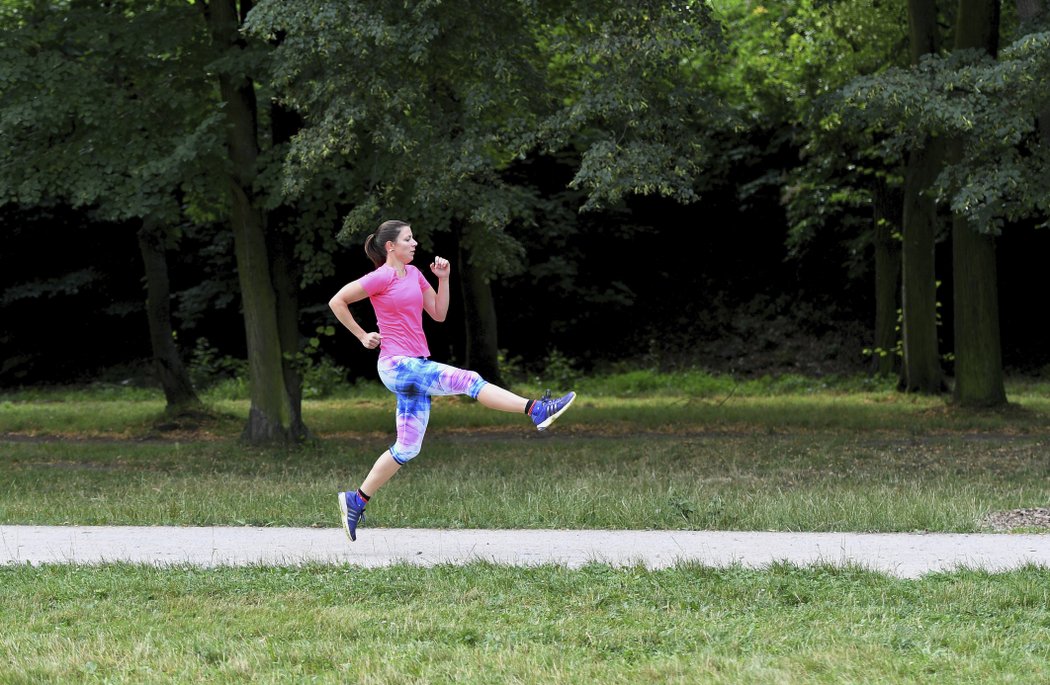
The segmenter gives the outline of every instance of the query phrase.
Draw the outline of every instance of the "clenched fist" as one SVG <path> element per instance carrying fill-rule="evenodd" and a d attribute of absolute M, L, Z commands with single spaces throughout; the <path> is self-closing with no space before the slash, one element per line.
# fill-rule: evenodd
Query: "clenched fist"
<path fill-rule="evenodd" d="M 432 273 L 439 278 L 447 278 L 450 274 L 450 262 L 446 259 L 436 256 L 435 257 L 433 262 L 430 266 Z"/>
<path fill-rule="evenodd" d="M 363 346 L 368 349 L 375 349 L 379 347 L 381 343 L 381 335 L 375 331 L 367 334 L 360 340 Z"/>

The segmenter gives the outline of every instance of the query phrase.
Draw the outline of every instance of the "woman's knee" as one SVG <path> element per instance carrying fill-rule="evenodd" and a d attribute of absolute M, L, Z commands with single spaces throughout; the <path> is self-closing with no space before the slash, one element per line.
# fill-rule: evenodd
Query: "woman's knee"
<path fill-rule="evenodd" d="M 444 374 L 442 378 L 442 389 L 444 393 L 451 394 L 463 394 L 467 395 L 473 399 L 476 399 L 481 390 L 487 383 L 480 374 L 475 371 L 451 367 L 451 372 Z"/>
<path fill-rule="evenodd" d="M 471 398 L 476 400 L 482 390 L 489 383 L 485 379 L 475 372 L 473 381 L 469 387 L 467 393 Z"/>
<path fill-rule="evenodd" d="M 403 466 L 419 454 L 421 450 L 421 444 L 404 444 L 396 443 L 388 449 L 394 461 Z"/>

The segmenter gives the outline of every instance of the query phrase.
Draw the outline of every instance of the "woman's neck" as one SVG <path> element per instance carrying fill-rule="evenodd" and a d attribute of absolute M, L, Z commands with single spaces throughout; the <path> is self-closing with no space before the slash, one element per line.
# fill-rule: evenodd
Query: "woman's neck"
<path fill-rule="evenodd" d="M 391 257 L 387 259 L 386 265 L 394 269 L 398 276 L 404 276 L 407 272 L 406 265 L 401 262 L 395 258 Z"/>

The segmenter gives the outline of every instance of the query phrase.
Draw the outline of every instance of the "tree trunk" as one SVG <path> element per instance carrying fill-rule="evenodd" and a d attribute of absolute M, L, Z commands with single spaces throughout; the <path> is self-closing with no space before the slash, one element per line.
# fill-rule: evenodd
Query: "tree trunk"
<path fill-rule="evenodd" d="M 942 392 L 945 388 L 938 347 L 935 262 L 935 245 L 937 222 L 936 206 L 932 198 L 925 193 L 936 177 L 941 165 L 942 144 L 929 138 L 924 146 L 909 153 L 905 178 L 902 240 L 902 327 L 903 361 L 901 385 L 905 391 L 933 394 Z"/>
<path fill-rule="evenodd" d="M 939 50 L 937 19 L 937 10 L 935 0 L 908 0 L 909 42 L 911 60 L 912 64 L 918 64 L 923 55 L 935 53 Z"/>
<path fill-rule="evenodd" d="M 258 207 L 252 190 L 258 153 L 256 118 L 257 113 L 253 82 L 243 75 L 220 70 L 218 80 L 227 120 L 227 141 L 232 171 L 229 181 L 231 204 L 231 220 L 235 241 L 235 254 L 242 299 L 249 367 L 251 404 L 248 420 L 241 439 L 252 444 L 289 444 L 299 442 L 303 437 L 296 424 L 296 413 L 291 403 L 285 380 L 277 312 L 277 300 L 271 274 L 263 211 Z M 242 49 L 238 31 L 240 21 L 235 0 L 213 0 L 207 5 L 206 15 L 217 50 L 224 52 Z"/>
<path fill-rule="evenodd" d="M 302 393 L 303 379 L 294 357 L 299 352 L 300 344 L 298 286 L 301 274 L 294 256 L 295 236 L 285 226 L 290 223 L 293 208 L 283 205 L 271 212 L 269 218 L 269 244 L 271 248 L 274 287 L 277 299 L 277 313 L 283 372 L 290 405 L 293 413 L 293 433 L 303 438 L 311 438 L 311 433 L 302 418 Z M 275 145 L 288 142 L 303 123 L 297 114 L 274 103 L 270 106 L 272 139 Z"/>
<path fill-rule="evenodd" d="M 906 162 L 902 230 L 902 325 L 903 359 L 901 388 L 907 391 L 934 394 L 944 391 L 944 380 L 939 358 L 937 328 L 935 249 L 937 215 L 935 203 L 926 193 L 939 172 L 942 156 L 942 147 L 935 139 L 929 139 L 909 153 Z M 916 64 L 921 56 L 937 49 L 936 7 L 933 0 L 908 0 L 911 57 Z"/>
<path fill-rule="evenodd" d="M 1007 404 L 1002 366 L 995 246 L 994 237 L 971 225 L 965 216 L 956 215 L 953 219 L 952 238 L 953 242 L 955 373 L 954 401 L 962 407 L 998 407 Z M 961 0 L 958 8 L 955 49 L 982 48 L 993 57 L 997 55 L 1000 11 L 998 0 Z M 951 162 L 956 163 L 962 160 L 964 141 L 952 141 Z"/>
<path fill-rule="evenodd" d="M 146 219 L 137 234 L 138 242 L 143 261 L 147 288 L 147 299 L 146 306 L 154 368 L 166 398 L 166 413 L 173 415 L 203 408 L 194 389 L 186 368 L 181 359 L 174 341 L 170 312 L 170 282 L 163 233 L 152 220 Z"/>
<path fill-rule="evenodd" d="M 302 417 L 302 391 L 303 379 L 295 358 L 300 346 L 298 282 L 299 274 L 295 267 L 292 242 L 295 238 L 276 232 L 271 232 L 270 241 L 273 269 L 274 290 L 276 294 L 277 316 L 280 346 L 282 352 L 282 372 L 292 414 L 292 432 L 300 439 L 308 439 L 312 436 Z"/>
<path fill-rule="evenodd" d="M 898 320 L 901 267 L 901 242 L 898 236 L 901 229 L 903 196 L 900 188 L 890 188 L 884 179 L 876 181 L 873 206 L 876 307 L 874 349 L 872 368 L 874 375 L 888 378 L 899 371 L 897 348 L 899 327 Z"/>
<path fill-rule="evenodd" d="M 459 280 L 464 309 L 465 335 L 465 366 L 479 373 L 485 379 L 498 385 L 504 385 L 498 360 L 497 317 L 490 283 L 481 271 L 470 263 L 468 251 L 463 248 L 463 240 L 458 240 L 458 255 L 457 260 L 461 274 Z"/>
<path fill-rule="evenodd" d="M 964 217 L 958 216 L 953 219 L 953 235 L 955 374 L 954 401 L 962 407 L 999 407 L 1007 404 L 1002 363 L 995 248 L 994 237 L 975 230 Z"/>
<path fill-rule="evenodd" d="M 955 32 L 955 49 L 977 48 L 985 50 L 991 57 L 996 58 L 998 53 L 1000 18 L 1000 0 L 960 0 L 957 12 Z"/>

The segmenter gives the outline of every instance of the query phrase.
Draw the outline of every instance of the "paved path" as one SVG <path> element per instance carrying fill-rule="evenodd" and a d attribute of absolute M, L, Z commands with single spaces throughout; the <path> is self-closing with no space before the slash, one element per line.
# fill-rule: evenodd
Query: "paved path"
<path fill-rule="evenodd" d="M 0 565 L 12 564 L 133 562 L 160 565 L 190 564 L 204 566 L 319 563 L 377 567 L 401 562 L 422 565 L 484 561 L 514 565 L 559 564 L 575 567 L 592 562 L 662 568 L 685 560 L 718 567 L 733 565 L 760 568 L 781 561 L 803 566 L 819 563 L 839 565 L 849 563 L 902 577 L 917 577 L 932 571 L 949 571 L 961 567 L 1003 571 L 1030 563 L 1050 568 L 1050 535 L 964 534 L 884 534 L 687 531 L 528 530 L 449 530 L 361 528 L 357 542 L 351 543 L 340 528 L 21 526 L 1 525 L 0 530 Z"/>

